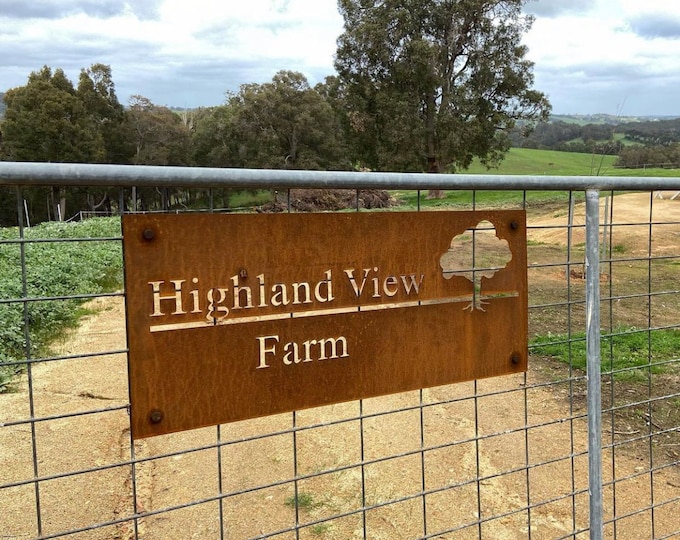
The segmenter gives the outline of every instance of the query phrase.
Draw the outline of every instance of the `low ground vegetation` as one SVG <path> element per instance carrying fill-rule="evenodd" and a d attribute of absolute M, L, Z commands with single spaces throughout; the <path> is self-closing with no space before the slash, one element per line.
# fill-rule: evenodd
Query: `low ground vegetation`
<path fill-rule="evenodd" d="M 18 228 L 0 228 L 0 297 L 5 303 L 0 303 L 0 392 L 10 390 L 13 376 L 24 368 L 23 358 L 49 355 L 49 345 L 66 327 L 75 325 L 84 313 L 82 299 L 39 300 L 101 293 L 119 288 L 122 283 L 122 254 L 120 242 L 91 240 L 95 238 L 112 238 L 120 236 L 120 220 L 116 218 L 98 218 L 79 223 L 47 223 L 25 230 L 25 243 L 21 243 Z M 26 273 L 26 290 L 22 284 L 22 266 Z M 18 300 L 24 297 L 32 300 L 25 304 Z M 24 320 L 28 320 L 28 334 L 24 329 Z M 29 243 L 33 239 L 41 239 L 36 243 Z M 77 241 L 73 239 L 89 239 Z"/>

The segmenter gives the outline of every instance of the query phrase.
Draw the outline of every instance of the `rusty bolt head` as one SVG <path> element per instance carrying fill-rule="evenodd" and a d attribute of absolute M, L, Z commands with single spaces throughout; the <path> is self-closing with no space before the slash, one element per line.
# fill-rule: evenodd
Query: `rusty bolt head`
<path fill-rule="evenodd" d="M 153 229 L 148 228 L 144 230 L 142 234 L 144 239 L 148 241 L 153 240 L 155 236 L 155 233 Z"/>
<path fill-rule="evenodd" d="M 511 361 L 513 365 L 517 365 L 520 364 L 521 360 L 521 358 L 520 354 L 516 353 L 513 353 L 511 356 Z"/>
<path fill-rule="evenodd" d="M 248 277 L 247 269 L 243 268 L 239 270 L 239 276 L 244 279 Z"/>
<path fill-rule="evenodd" d="M 517 230 L 519 227 L 519 225 L 517 221 L 512 221 L 510 224 L 511 229 L 513 230 Z"/>
<path fill-rule="evenodd" d="M 163 419 L 163 415 L 162 411 L 158 410 L 152 410 L 150 414 L 149 415 L 149 419 L 152 424 L 159 424 Z"/>

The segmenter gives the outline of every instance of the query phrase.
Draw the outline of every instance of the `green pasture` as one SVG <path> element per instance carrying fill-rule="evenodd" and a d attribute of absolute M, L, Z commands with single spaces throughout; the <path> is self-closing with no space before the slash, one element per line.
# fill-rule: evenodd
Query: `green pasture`
<path fill-rule="evenodd" d="M 476 160 L 467 172 L 471 174 L 487 174 L 556 176 L 590 176 L 610 174 L 613 169 L 613 165 L 616 160 L 616 156 L 606 156 L 583 153 L 564 152 L 551 150 L 541 150 L 521 148 L 512 148 L 498 168 L 488 169 Z"/>
<path fill-rule="evenodd" d="M 546 176 L 590 176 L 643 177 L 671 177 L 680 176 L 680 169 L 649 168 L 645 169 L 626 169 L 613 167 L 617 157 L 585 153 L 579 153 L 519 148 L 512 148 L 498 168 L 488 169 L 478 161 L 473 162 L 469 170 L 460 173 L 475 174 L 488 174 Z"/>
<path fill-rule="evenodd" d="M 496 168 L 489 169 L 478 161 L 473 162 L 470 169 L 459 174 L 538 176 L 587 176 L 646 177 L 673 177 L 680 176 L 680 169 L 630 169 L 614 168 L 615 156 L 607 156 L 546 150 L 511 148 L 504 161 Z M 405 209 L 420 207 L 431 208 L 452 206 L 457 207 L 470 205 L 474 202 L 478 206 L 491 205 L 503 207 L 514 206 L 522 203 L 524 198 L 533 205 L 548 204 L 565 200 L 568 196 L 567 192 L 547 191 L 500 191 L 496 192 L 486 191 L 446 191 L 442 199 L 428 199 L 426 190 L 421 192 L 403 190 L 392 193 Z M 577 199 L 582 198 L 581 194 L 575 194 Z"/>

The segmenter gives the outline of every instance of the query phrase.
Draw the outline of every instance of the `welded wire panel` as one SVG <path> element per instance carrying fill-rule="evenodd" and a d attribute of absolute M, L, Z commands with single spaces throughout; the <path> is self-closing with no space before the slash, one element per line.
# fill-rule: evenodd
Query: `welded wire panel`
<path fill-rule="evenodd" d="M 526 210 L 529 332 L 528 372 L 330 405 L 133 441 L 130 432 L 124 290 L 121 286 L 50 291 L 40 288 L 86 252 L 71 250 L 88 245 L 113 270 L 106 245 L 122 260 L 120 234 L 102 230 L 65 239 L 60 225 L 2 228 L 0 239 L 0 306 L 3 386 L 0 401 L 0 538 L 158 539 L 336 539 L 360 538 L 377 539 L 584 539 L 591 538 L 589 504 L 586 356 L 585 194 L 554 191 L 545 199 L 531 193 L 504 200 L 504 206 Z M 599 194 L 602 429 L 603 538 L 675 538 L 680 535 L 679 448 L 680 290 L 678 286 L 680 203 L 648 191 Z M 44 330 L 55 315 L 77 310 L 80 322 L 49 336 Z M 473 195 L 459 193 L 463 210 L 498 205 L 480 190 Z M 54 251 L 43 254 L 38 246 L 53 245 Z M 17 204 L 17 224 L 24 206 Z"/>

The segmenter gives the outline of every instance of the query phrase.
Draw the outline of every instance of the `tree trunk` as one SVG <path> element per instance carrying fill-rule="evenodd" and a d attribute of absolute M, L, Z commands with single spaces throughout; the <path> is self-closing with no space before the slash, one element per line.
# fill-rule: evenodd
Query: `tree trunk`
<path fill-rule="evenodd" d="M 64 188 L 52 187 L 52 200 L 54 211 L 54 216 L 57 221 L 64 221 L 66 217 L 65 213 L 66 211 L 66 194 Z"/>
<path fill-rule="evenodd" d="M 425 131 L 426 135 L 427 161 L 427 173 L 440 173 L 439 166 L 436 154 L 435 127 L 436 103 L 436 98 L 434 94 L 427 98 L 426 113 L 426 127 Z M 440 199 L 444 198 L 444 191 L 440 189 L 428 190 L 427 199 Z"/>
<path fill-rule="evenodd" d="M 427 173 L 439 173 L 439 166 L 437 161 L 434 156 L 428 156 L 428 160 Z M 445 196 L 443 190 L 439 189 L 434 189 L 428 191 L 427 199 L 443 199 Z"/>

